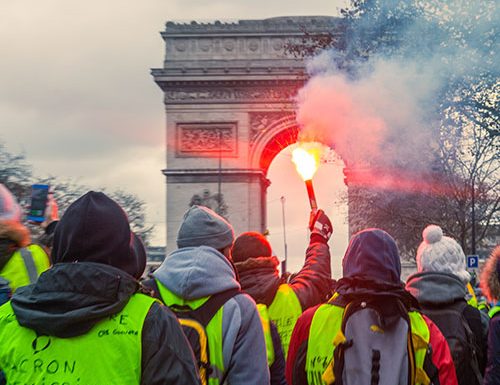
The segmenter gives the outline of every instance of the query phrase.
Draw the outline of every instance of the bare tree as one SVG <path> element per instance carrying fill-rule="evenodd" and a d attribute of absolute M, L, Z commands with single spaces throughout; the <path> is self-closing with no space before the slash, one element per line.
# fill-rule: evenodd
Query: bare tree
<path fill-rule="evenodd" d="M 0 143 L 0 183 L 4 184 L 18 199 L 19 201 L 24 202 L 29 198 L 30 190 L 31 176 L 32 174 L 30 165 L 26 161 L 25 154 L 14 154 L 9 152 L 3 143 Z"/>
<path fill-rule="evenodd" d="M 39 178 L 33 177 L 30 166 L 24 154 L 13 154 L 7 151 L 6 147 L 0 143 L 0 183 L 3 183 L 16 197 L 23 207 L 28 208 L 31 191 L 31 185 L 35 182 L 50 185 L 53 190 L 55 199 L 59 209 L 59 215 L 62 216 L 67 207 L 82 195 L 91 189 L 90 188 L 71 180 L 52 176 Z M 98 191 L 103 191 L 118 203 L 127 213 L 132 230 L 142 238 L 145 244 L 148 244 L 152 233 L 155 225 L 147 226 L 145 212 L 146 207 L 145 202 L 135 195 L 122 190 L 108 192 L 99 187 Z M 27 224 L 35 235 L 39 234 L 41 230 L 39 226 L 32 224 Z"/>
<path fill-rule="evenodd" d="M 428 146 L 433 152 L 421 157 L 429 160 L 418 170 L 412 170 L 404 162 L 385 165 L 395 170 L 380 172 L 376 169 L 356 170 L 356 165 L 349 165 L 346 178 L 349 186 L 350 228 L 351 233 L 367 226 L 377 226 L 385 229 L 394 235 L 403 254 L 411 259 L 421 239 L 421 232 L 427 223 L 439 224 L 446 233 L 458 238 L 466 253 L 487 253 L 488 241 L 500 234 L 500 161 L 499 157 L 500 117 L 498 65 L 495 28 L 487 28 L 494 20 L 494 1 L 488 0 L 481 9 L 472 10 L 475 17 L 463 17 L 471 12 L 470 4 L 463 2 L 446 3 L 446 15 L 443 14 L 443 0 L 351 0 L 350 5 L 341 11 L 343 38 L 339 39 L 333 32 L 320 37 L 305 33 L 303 40 L 289 45 L 288 52 L 298 58 L 309 57 L 324 49 L 333 49 L 331 66 L 353 79 L 359 79 L 366 70 L 365 64 L 374 56 L 408 61 L 424 57 L 442 62 L 445 79 L 431 101 L 427 100 L 426 110 L 435 143 Z M 474 57 L 463 56 L 474 52 Z M 443 22 L 443 17 L 448 18 L 449 23 Z M 450 60 L 448 52 L 454 53 Z"/>

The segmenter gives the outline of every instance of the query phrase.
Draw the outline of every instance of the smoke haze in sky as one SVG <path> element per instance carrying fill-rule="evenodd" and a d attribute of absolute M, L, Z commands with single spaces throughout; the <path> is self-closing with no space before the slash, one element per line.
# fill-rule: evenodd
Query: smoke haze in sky
<path fill-rule="evenodd" d="M 500 62 L 498 44 L 498 27 L 500 23 L 499 2 L 494 0 L 409 1 L 386 0 L 378 2 L 381 17 L 366 16 L 355 21 L 353 30 L 349 31 L 345 51 L 332 50 L 323 52 L 309 62 L 308 70 L 313 77 L 300 92 L 298 98 L 298 120 L 302 127 L 302 137 L 307 139 L 318 138 L 336 149 L 348 164 L 369 162 L 373 164 L 394 166 L 412 169 L 427 168 L 431 159 L 429 151 L 436 146 L 437 125 L 440 117 L 442 98 L 446 89 L 462 79 L 474 79 L 484 73 L 489 73 L 498 78 Z M 382 31 L 389 22 L 396 26 L 390 31 L 396 40 L 396 48 L 382 46 L 367 58 L 356 62 L 348 63 L 350 70 L 345 72 L 345 59 L 355 50 L 367 47 L 377 31 Z"/>

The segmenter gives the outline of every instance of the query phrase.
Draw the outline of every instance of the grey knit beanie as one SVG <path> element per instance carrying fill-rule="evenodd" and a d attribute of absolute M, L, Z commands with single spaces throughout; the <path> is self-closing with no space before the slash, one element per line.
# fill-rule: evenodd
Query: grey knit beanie
<path fill-rule="evenodd" d="M 442 229 L 436 225 L 428 225 L 423 232 L 423 240 L 418 249 L 416 259 L 418 272 L 444 272 L 454 274 L 465 284 L 470 281 L 470 275 L 466 270 L 466 257 L 460 245 L 452 238 L 443 235 Z"/>
<path fill-rule="evenodd" d="M 207 207 L 194 205 L 184 214 L 183 221 L 179 229 L 177 237 L 177 244 L 178 248 L 186 247 L 205 246 L 209 246 L 219 250 L 223 249 L 228 246 L 232 245 L 234 238 L 234 234 L 233 227 L 223 218 Z"/>
<path fill-rule="evenodd" d="M 5 221 L 10 221 L 21 222 L 22 212 L 21 208 L 12 194 L 3 184 L 0 184 L 0 220 Z"/>

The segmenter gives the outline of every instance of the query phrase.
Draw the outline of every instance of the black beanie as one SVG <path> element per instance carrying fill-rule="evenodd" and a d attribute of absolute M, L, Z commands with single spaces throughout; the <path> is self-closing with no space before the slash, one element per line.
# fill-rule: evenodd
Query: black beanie
<path fill-rule="evenodd" d="M 245 232 L 236 238 L 231 251 L 232 258 L 234 262 L 242 262 L 250 258 L 264 257 L 268 257 L 272 256 L 272 249 L 270 244 L 266 238 L 261 234 L 257 232 Z"/>
<path fill-rule="evenodd" d="M 137 278 L 141 276 L 144 270 L 146 261 L 146 253 L 140 239 L 131 232 L 127 216 L 123 210 L 118 204 L 103 193 L 90 191 L 71 204 L 66 211 L 55 229 L 52 253 L 52 259 L 54 263 L 71 262 L 95 262 L 113 266 L 120 269 Z"/>

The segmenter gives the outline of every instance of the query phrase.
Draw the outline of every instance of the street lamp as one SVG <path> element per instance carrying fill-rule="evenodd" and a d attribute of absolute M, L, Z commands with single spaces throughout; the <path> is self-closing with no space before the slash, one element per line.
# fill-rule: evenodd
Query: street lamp
<path fill-rule="evenodd" d="M 471 220 L 472 224 L 471 235 L 471 253 L 476 256 L 476 228 L 475 207 L 475 177 L 474 172 L 472 176 L 471 201 Z"/>
<path fill-rule="evenodd" d="M 222 131 L 220 128 L 218 131 L 219 152 L 218 150 L 218 192 L 217 199 L 218 203 L 217 212 L 220 216 L 222 214 L 221 211 L 221 200 L 222 200 L 221 196 L 222 174 Z"/>

